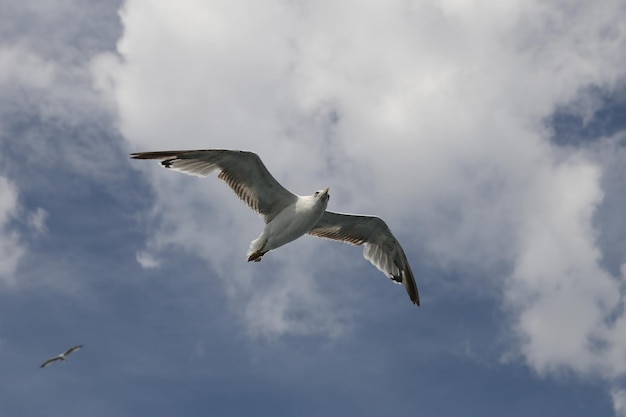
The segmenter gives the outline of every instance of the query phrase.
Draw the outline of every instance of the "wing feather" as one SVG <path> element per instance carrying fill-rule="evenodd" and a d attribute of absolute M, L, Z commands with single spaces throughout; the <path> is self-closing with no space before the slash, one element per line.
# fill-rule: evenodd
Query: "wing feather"
<path fill-rule="evenodd" d="M 66 356 L 82 348 L 84 346 L 82 345 L 76 345 L 66 350 L 66 351 L 61 355 Z"/>
<path fill-rule="evenodd" d="M 56 356 L 54 357 L 49 359 L 40 365 L 40 368 L 42 368 L 46 367 L 55 362 L 62 359 L 61 358 L 60 356 Z"/>
<path fill-rule="evenodd" d="M 341 241 L 355 245 L 364 245 L 364 257 L 391 279 L 404 285 L 410 298 L 415 305 L 420 305 L 419 295 L 413 274 L 403 249 L 384 221 L 380 217 L 338 213 L 326 211 L 315 227 L 308 232 L 311 235 L 323 238 Z"/>
<path fill-rule="evenodd" d="M 292 204 L 297 200 L 297 196 L 286 189 L 271 175 L 257 154 L 246 151 L 222 150 L 196 150 L 194 151 L 179 151 L 145 152 L 131 154 L 131 158 L 138 159 L 159 159 L 164 167 L 192 175 L 204 177 L 209 175 L 214 171 L 219 171 L 218 178 L 222 180 L 251 208 L 262 216 L 267 224 L 286 207 Z"/>

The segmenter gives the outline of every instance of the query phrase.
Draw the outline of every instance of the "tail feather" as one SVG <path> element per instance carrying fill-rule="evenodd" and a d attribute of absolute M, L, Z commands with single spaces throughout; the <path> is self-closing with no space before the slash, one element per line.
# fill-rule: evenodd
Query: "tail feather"
<path fill-rule="evenodd" d="M 259 250 L 249 255 L 248 260 L 248 262 L 252 261 L 256 262 L 260 262 L 262 258 L 267 252 L 268 251 L 263 251 Z"/>
<path fill-rule="evenodd" d="M 258 238 L 251 242 L 250 246 L 247 253 L 248 258 L 248 262 L 252 261 L 259 262 L 264 254 L 268 252 L 267 250 L 264 250 L 267 243 L 267 238 L 263 232 Z"/>

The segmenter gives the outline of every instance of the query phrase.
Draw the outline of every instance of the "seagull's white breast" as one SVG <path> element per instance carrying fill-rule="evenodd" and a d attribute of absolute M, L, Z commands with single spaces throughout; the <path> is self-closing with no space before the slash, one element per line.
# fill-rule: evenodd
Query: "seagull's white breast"
<path fill-rule="evenodd" d="M 298 238 L 306 233 L 317 224 L 327 206 L 327 202 L 311 196 L 299 196 L 295 203 L 285 208 L 270 222 L 266 226 L 264 233 L 268 238 L 265 248 L 267 250 L 275 249 Z"/>

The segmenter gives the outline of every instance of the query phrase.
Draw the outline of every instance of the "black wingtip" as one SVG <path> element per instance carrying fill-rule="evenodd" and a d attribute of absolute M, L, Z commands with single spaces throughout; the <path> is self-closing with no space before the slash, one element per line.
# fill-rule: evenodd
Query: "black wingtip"
<path fill-rule="evenodd" d="M 417 292 L 417 288 L 415 288 L 415 292 L 414 294 L 410 292 L 409 291 L 409 296 L 413 304 L 419 307 L 420 306 L 420 302 L 419 293 Z"/>
<path fill-rule="evenodd" d="M 194 151 L 186 151 L 182 150 L 180 151 L 165 151 L 145 152 L 141 152 L 131 153 L 130 156 L 131 159 L 168 159 L 175 158 L 182 154 L 193 152 Z"/>
<path fill-rule="evenodd" d="M 420 305 L 420 299 L 418 290 L 415 282 L 414 277 L 410 268 L 407 263 L 407 269 L 402 272 L 402 282 L 413 304 L 419 307 Z"/>
<path fill-rule="evenodd" d="M 166 156 L 160 154 L 159 152 L 140 152 L 136 153 L 131 153 L 130 156 L 131 159 L 162 159 Z M 168 157 L 171 154 L 167 154 Z"/>

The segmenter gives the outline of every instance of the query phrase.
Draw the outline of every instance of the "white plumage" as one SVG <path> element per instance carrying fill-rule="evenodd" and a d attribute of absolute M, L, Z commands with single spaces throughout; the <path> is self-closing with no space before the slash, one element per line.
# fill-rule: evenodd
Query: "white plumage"
<path fill-rule="evenodd" d="M 39 366 L 42 368 L 46 367 L 55 362 L 60 361 L 66 361 L 66 357 L 72 353 L 82 348 L 84 346 L 82 345 L 77 345 L 68 349 L 64 352 L 47 360 Z"/>
<path fill-rule="evenodd" d="M 285 189 L 270 173 L 256 154 L 251 152 L 231 150 L 194 150 L 182 151 L 145 152 L 130 154 L 133 159 L 159 159 L 163 167 L 189 174 L 204 177 L 209 175 L 215 170 L 219 171 L 218 178 L 222 179 L 234 190 L 236 194 L 263 218 L 266 225 L 260 236 L 251 243 L 247 256 L 249 261 L 260 261 L 266 253 L 294 240 L 307 233 L 311 235 L 358 245 L 364 245 L 364 257 L 395 282 L 404 284 L 411 301 L 419 306 L 419 296 L 414 277 L 403 249 L 383 220 L 378 217 L 338 213 L 326 211 L 329 198 L 328 188 L 316 192 L 310 196 L 298 196 Z"/>

